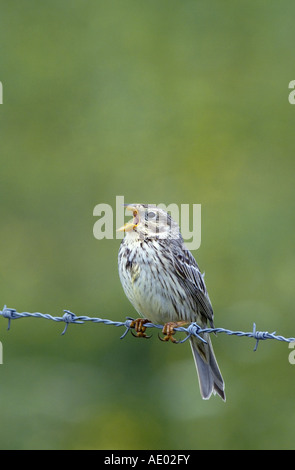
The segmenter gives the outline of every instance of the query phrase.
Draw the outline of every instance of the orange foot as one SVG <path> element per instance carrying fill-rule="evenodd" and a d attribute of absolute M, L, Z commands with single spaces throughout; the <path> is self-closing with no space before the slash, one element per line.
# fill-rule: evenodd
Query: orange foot
<path fill-rule="evenodd" d="M 146 323 L 150 323 L 151 322 L 147 319 L 139 318 L 140 319 L 133 320 L 130 325 L 130 328 L 134 328 L 137 334 L 136 335 L 131 332 L 133 336 L 138 337 L 151 338 L 151 335 L 149 336 L 145 334 L 146 328 L 146 327 L 142 326 Z"/>
<path fill-rule="evenodd" d="M 162 332 L 165 336 L 162 338 L 158 335 L 160 340 L 163 341 L 167 341 L 171 340 L 174 343 L 178 343 L 178 341 L 173 338 L 173 336 L 175 333 L 174 327 L 175 328 L 180 327 L 185 325 L 189 322 L 183 321 L 180 321 L 176 322 L 169 322 L 165 324 L 164 325 Z"/>

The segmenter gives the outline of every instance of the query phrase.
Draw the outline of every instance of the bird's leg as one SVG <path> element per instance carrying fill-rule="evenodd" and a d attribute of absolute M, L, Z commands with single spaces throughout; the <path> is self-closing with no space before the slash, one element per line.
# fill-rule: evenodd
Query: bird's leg
<path fill-rule="evenodd" d="M 132 321 L 130 325 L 130 328 L 134 328 L 137 334 L 135 335 L 131 332 L 133 336 L 138 337 L 150 338 L 151 336 L 151 335 L 149 336 L 145 334 L 146 328 L 145 326 L 142 326 L 146 323 L 150 323 L 150 322 L 148 319 L 140 318 L 137 319 Z"/>
<path fill-rule="evenodd" d="M 165 323 L 163 328 L 162 333 L 165 335 L 162 339 L 159 335 L 159 339 L 162 341 L 167 341 L 171 340 L 174 343 L 178 343 L 178 341 L 172 336 L 176 333 L 175 332 L 174 328 L 180 327 L 185 325 L 189 323 L 186 321 L 179 321 L 177 322 L 171 322 Z"/>

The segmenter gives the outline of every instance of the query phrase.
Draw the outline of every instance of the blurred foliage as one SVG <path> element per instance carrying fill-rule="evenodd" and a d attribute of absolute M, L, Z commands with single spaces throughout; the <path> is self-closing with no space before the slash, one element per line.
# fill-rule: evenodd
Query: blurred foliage
<path fill-rule="evenodd" d="M 83 0 L 41 2 L 36 0 L 7 2 L 0 0 L 1 77 L 4 104 L 0 106 L 1 132 L 0 210 L 1 302 L 20 311 L 39 311 L 60 316 L 65 307 L 77 313 L 119 320 L 135 312 L 124 296 L 117 273 L 118 240 L 96 240 L 93 236 L 93 207 L 101 202 L 115 206 L 116 195 L 124 195 L 126 202 L 202 204 L 202 245 L 195 255 L 205 275 L 215 314 L 216 326 L 250 331 L 254 320 L 259 329 L 294 337 L 294 226 L 294 139 L 295 107 L 288 103 L 288 83 L 294 79 L 294 2 L 259 1 L 136 0 Z M 260 344 L 257 352 L 253 354 L 254 341 L 220 335 L 212 341 L 226 382 L 227 404 L 216 398 L 204 403 L 201 399 L 189 345 L 160 344 L 155 334 L 151 341 L 141 341 L 129 336 L 120 342 L 121 329 L 98 325 L 70 326 L 67 334 L 61 338 L 62 325 L 35 319 L 16 320 L 9 333 L 3 318 L 0 337 L 4 351 L 4 363 L 0 368 L 0 449 L 79 449 L 250 449 L 293 448 L 295 366 L 289 365 L 287 344 L 268 341 Z"/>

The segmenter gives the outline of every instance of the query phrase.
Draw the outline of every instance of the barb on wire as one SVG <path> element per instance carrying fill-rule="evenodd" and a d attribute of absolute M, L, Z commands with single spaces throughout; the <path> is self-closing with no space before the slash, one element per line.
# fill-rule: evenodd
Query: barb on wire
<path fill-rule="evenodd" d="M 20 313 L 15 310 L 4 305 L 3 310 L 0 310 L 0 315 L 9 320 L 8 321 L 8 331 L 11 326 L 11 321 L 26 317 L 41 318 L 58 322 L 64 322 L 65 326 L 61 335 L 65 334 L 70 323 L 77 324 L 83 324 L 88 321 L 95 323 L 102 323 L 107 325 L 111 325 L 119 327 L 124 326 L 126 331 L 121 335 L 120 339 L 124 338 L 133 326 L 132 327 L 133 318 L 127 317 L 124 322 L 86 316 L 77 316 L 69 310 L 64 310 L 64 315 L 61 317 L 55 317 L 51 315 L 37 312 L 33 313 L 25 312 Z M 254 322 L 252 331 L 249 332 L 235 331 L 223 328 L 202 328 L 197 323 L 193 322 L 186 327 L 181 327 L 173 328 L 177 331 L 186 333 L 186 337 L 177 343 L 183 343 L 189 339 L 192 335 L 197 337 L 202 341 L 206 343 L 206 340 L 201 335 L 205 333 L 224 333 L 228 335 L 242 336 L 256 339 L 254 350 L 256 352 L 260 340 L 272 339 L 290 343 L 295 342 L 295 338 L 286 338 L 276 334 L 276 332 L 271 333 L 256 330 L 256 325 Z M 145 323 L 145 328 L 154 328 L 163 329 L 163 325 L 159 325 L 151 323 Z"/>

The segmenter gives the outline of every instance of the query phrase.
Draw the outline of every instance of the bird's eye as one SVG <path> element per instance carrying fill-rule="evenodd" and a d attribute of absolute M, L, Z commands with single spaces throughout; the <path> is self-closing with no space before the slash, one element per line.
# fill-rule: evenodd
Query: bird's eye
<path fill-rule="evenodd" d="M 151 211 L 147 213 L 146 212 L 145 218 L 146 220 L 150 220 L 156 217 L 156 213 Z"/>

